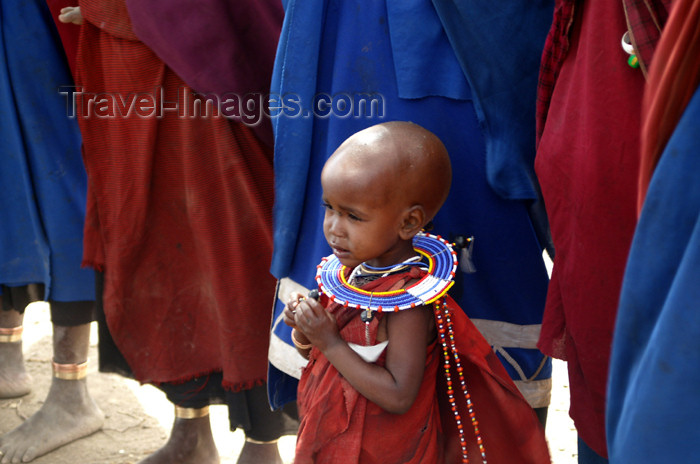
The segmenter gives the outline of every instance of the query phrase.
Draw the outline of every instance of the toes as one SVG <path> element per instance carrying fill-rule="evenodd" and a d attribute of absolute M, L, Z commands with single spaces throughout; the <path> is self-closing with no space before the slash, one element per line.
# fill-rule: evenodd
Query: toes
<path fill-rule="evenodd" d="M 22 458 L 21 462 L 27 463 L 35 459 L 37 456 L 36 448 L 32 446 L 33 447 L 29 447 Z"/>

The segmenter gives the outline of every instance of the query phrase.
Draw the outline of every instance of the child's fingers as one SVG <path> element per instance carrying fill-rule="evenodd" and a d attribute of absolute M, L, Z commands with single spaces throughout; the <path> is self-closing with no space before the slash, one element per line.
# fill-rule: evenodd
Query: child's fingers
<path fill-rule="evenodd" d="M 301 293 L 297 292 L 290 292 L 287 301 L 288 304 L 302 300 L 305 296 Z"/>
<path fill-rule="evenodd" d="M 282 320 L 283 320 L 285 324 L 289 325 L 294 324 L 294 311 L 290 311 L 289 309 L 285 308 L 285 309 L 282 313 L 283 317 Z"/>
<path fill-rule="evenodd" d="M 316 317 L 320 318 L 324 318 L 327 313 L 323 305 L 316 300 L 312 299 L 308 299 L 304 301 L 308 306 L 310 310 L 314 315 Z"/>

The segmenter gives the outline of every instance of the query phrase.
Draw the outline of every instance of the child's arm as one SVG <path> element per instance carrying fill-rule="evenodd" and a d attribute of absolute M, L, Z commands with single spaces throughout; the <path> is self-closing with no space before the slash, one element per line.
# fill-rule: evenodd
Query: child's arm
<path fill-rule="evenodd" d="M 399 414 L 406 412 L 412 405 L 418 393 L 423 377 L 427 345 L 433 336 L 432 313 L 428 308 L 419 308 L 386 314 L 388 344 L 385 368 L 365 362 L 347 344 L 339 335 L 334 317 L 323 308 L 321 304 L 314 300 L 307 299 L 297 305 L 294 314 L 297 331 L 301 331 L 312 344 L 317 347 L 354 388 L 369 400 L 389 412 Z"/>

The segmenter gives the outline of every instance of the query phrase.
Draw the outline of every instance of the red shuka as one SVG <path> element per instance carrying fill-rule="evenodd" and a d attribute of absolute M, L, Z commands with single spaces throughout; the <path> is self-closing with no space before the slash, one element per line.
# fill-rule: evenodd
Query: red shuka
<path fill-rule="evenodd" d="M 237 390 L 265 382 L 271 306 L 276 282 L 268 271 L 271 253 L 271 210 L 273 198 L 272 155 L 246 126 L 221 117 L 190 117 L 198 98 L 157 56 L 134 35 L 124 3 L 99 0 L 81 0 L 81 8 L 86 22 L 82 27 L 78 55 L 77 83 L 83 92 L 79 116 L 84 142 L 84 160 L 88 175 L 88 204 L 85 231 L 84 263 L 105 272 L 103 300 L 107 322 L 116 343 L 132 369 L 137 380 L 151 383 L 178 382 L 216 371 L 223 371 L 225 387 Z"/>
<path fill-rule="evenodd" d="M 409 411 L 400 415 L 389 413 L 365 398 L 346 381 L 319 350 L 312 348 L 308 365 L 302 373 L 297 399 L 301 418 L 295 458 L 295 464 L 406 463 L 461 463 L 461 450 L 454 417 L 448 403 L 441 348 L 437 340 L 429 346 L 423 379 L 418 396 Z M 487 459 L 490 464 L 550 464 L 550 456 L 542 427 L 531 408 L 519 392 L 489 345 L 457 304 L 448 296 L 447 301 L 453 323 L 457 347 L 483 440 Z M 341 336 L 345 341 L 363 345 L 366 341 L 365 325 L 360 319 L 360 312 L 332 302 L 327 309 L 336 316 Z M 464 397 L 459 395 L 459 387 L 454 383 L 468 443 L 470 462 L 481 463 L 480 452 L 468 414 Z M 416 276 L 402 272 L 365 284 L 362 290 L 383 291 L 401 287 Z M 376 314 L 370 324 L 370 343 L 375 345 L 378 324 L 383 314 Z M 376 363 L 384 366 L 384 353 Z"/>

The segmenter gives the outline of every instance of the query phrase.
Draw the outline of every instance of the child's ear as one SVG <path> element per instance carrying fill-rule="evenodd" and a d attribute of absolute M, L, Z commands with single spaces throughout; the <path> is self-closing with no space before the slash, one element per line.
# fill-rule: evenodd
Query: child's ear
<path fill-rule="evenodd" d="M 403 219 L 399 233 L 400 237 L 405 240 L 412 239 L 422 228 L 425 222 L 426 216 L 424 209 L 421 205 L 414 205 L 406 210 L 404 214 Z"/>

